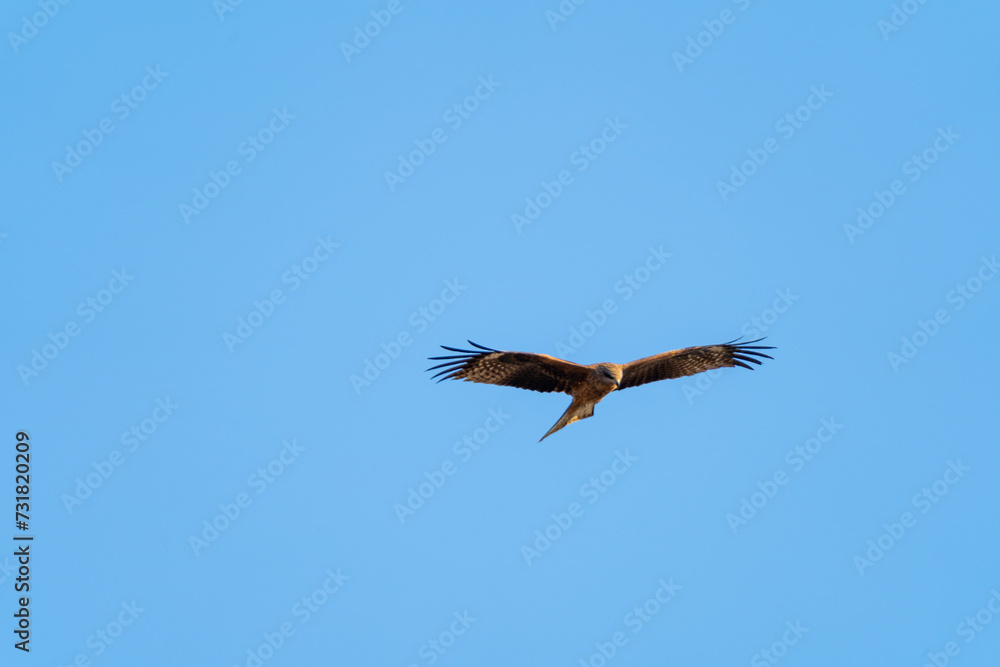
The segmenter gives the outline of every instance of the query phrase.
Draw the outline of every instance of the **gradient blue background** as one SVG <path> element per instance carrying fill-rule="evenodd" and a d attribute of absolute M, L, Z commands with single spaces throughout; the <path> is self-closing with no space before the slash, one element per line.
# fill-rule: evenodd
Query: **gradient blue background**
<path fill-rule="evenodd" d="M 26 658 L 12 648 L 13 561 L 0 558 L 2 662 L 59 665 L 252 665 L 266 634 L 294 628 L 265 665 L 556 665 L 603 664 L 596 645 L 627 637 L 607 664 L 769 664 L 759 651 L 784 651 L 782 665 L 922 665 L 955 641 L 951 665 L 989 665 L 1000 657 L 1000 617 L 969 637 L 958 628 L 999 590 L 997 386 L 1000 282 L 982 262 L 998 255 L 998 7 L 992 2 L 926 3 L 885 39 L 892 2 L 802 6 L 759 2 L 585 3 L 553 30 L 546 16 L 557 0 L 486 6 L 403 1 L 389 24 L 348 62 L 340 47 L 388 3 L 244 3 L 221 15 L 203 0 L 167 5 L 68 3 L 22 44 L 2 46 L 3 307 L 2 381 L 4 545 L 13 533 L 13 436 L 26 429 L 32 438 L 32 652 Z M 611 396 L 586 420 L 536 443 L 569 403 L 566 396 L 428 380 L 426 357 L 468 338 L 493 347 L 555 354 L 607 299 L 616 309 L 568 358 L 578 362 L 626 361 L 676 347 L 722 342 L 756 330 L 779 349 L 763 367 L 650 385 Z M 440 127 L 447 139 L 405 181 L 390 190 L 384 174 Z M 179 208 L 233 159 L 241 169 L 204 211 L 185 222 Z M 574 179 L 532 224 L 517 230 L 510 219 L 565 169 Z M 393 508 L 450 459 L 454 474 L 404 524 Z M 868 230 L 850 240 L 844 228 L 898 178 L 906 189 Z M 584 513 L 529 565 L 521 550 L 575 501 Z M 717 185 L 771 137 L 779 148 L 724 202 Z M 726 518 L 778 471 L 788 480 L 735 534 Z M 285 299 L 246 341 L 230 350 L 224 338 L 277 288 Z M 862 574 L 855 561 L 906 511 L 916 523 Z M 241 494 L 252 503 L 197 555 L 190 540 Z M 61 179 L 52 165 L 108 118 L 115 129 Z M 831 418 L 844 427 L 799 471 L 785 458 Z M 611 465 L 619 450 L 637 459 L 592 505 L 580 488 Z M 947 319 L 907 363 L 893 367 L 888 357 L 941 309 Z M 732 21 L 680 72 L 673 57 L 728 8 Z M 637 633 L 625 616 L 655 595 L 662 579 L 682 587 Z M 284 275 L 314 251 L 319 237 L 340 245 L 296 290 Z M 626 127 L 583 172 L 572 159 L 611 119 Z M 71 321 L 80 329 L 35 377 L 18 371 Z M 912 499 L 943 476 L 951 460 L 969 468 L 925 514 Z M 275 108 L 295 116 L 251 162 L 239 146 L 268 125 Z M 467 461 L 452 447 L 484 426 L 490 408 L 511 415 Z M 133 451 L 121 439 L 167 398 L 178 407 Z M 409 343 L 370 384 L 357 391 L 350 381 L 402 334 Z M 134 278 L 91 322 L 80 308 L 123 269 Z M 958 137 L 915 182 L 904 167 L 949 128 Z M 167 74 L 124 119 L 111 105 L 142 82 L 148 66 Z M 500 84 L 457 128 L 444 114 L 476 91 L 480 76 Z M 295 606 L 338 571 L 349 579 L 304 621 Z M 831 94 L 790 137 L 775 124 L 807 102 L 814 86 Z M 78 505 L 65 500 L 118 450 L 120 464 Z M 254 476 L 294 440 L 303 450 L 262 488 Z M 39 4 L 18 0 L 4 14 L 3 32 L 18 33 Z M 144 611 L 109 645 L 97 639 L 132 602 Z M 476 621 L 441 654 L 429 647 L 465 612 Z M 671 255 L 659 271 L 642 273 L 652 246 Z M 953 289 L 970 281 L 979 291 L 959 309 Z M 463 286 L 451 304 L 435 304 L 448 280 Z M 792 646 L 781 645 L 795 623 L 809 630 Z M 626 300 L 625 275 L 649 278 Z"/>

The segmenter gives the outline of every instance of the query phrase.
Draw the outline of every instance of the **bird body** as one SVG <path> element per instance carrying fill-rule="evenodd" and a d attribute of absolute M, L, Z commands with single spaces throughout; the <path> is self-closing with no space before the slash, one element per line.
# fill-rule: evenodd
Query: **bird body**
<path fill-rule="evenodd" d="M 773 347 L 752 345 L 763 339 L 740 343 L 733 341 L 724 344 L 683 348 L 644 358 L 624 364 L 606 363 L 582 365 L 542 354 L 503 351 L 485 347 L 469 341 L 477 350 L 465 350 L 444 346 L 440 347 L 460 354 L 430 358 L 447 361 L 427 370 L 443 369 L 432 377 L 444 376 L 439 381 L 454 379 L 490 384 L 510 386 L 542 392 L 562 392 L 572 396 L 573 401 L 561 417 L 540 441 L 569 424 L 592 416 L 595 405 L 611 392 L 655 381 L 686 376 L 717 368 L 737 366 L 752 369 L 746 362 L 760 365 L 758 357 L 773 358 L 759 351 Z"/>

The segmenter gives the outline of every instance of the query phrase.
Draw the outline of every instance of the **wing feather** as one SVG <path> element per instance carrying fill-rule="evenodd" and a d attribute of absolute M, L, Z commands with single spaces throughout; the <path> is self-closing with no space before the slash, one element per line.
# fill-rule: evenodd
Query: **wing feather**
<path fill-rule="evenodd" d="M 481 383 L 516 387 L 535 391 L 571 393 L 571 389 L 586 380 L 590 371 L 587 367 L 543 354 L 538 354 L 495 350 L 467 341 L 478 350 L 465 350 L 445 346 L 441 348 L 460 354 L 434 357 L 430 360 L 446 360 L 426 370 L 442 369 L 432 377 L 440 377 L 439 382 L 450 378 Z"/>
<path fill-rule="evenodd" d="M 684 348 L 667 352 L 633 361 L 624 366 L 622 379 L 619 385 L 619 390 L 661 380 L 687 376 L 718 368 L 739 366 L 744 368 L 753 369 L 749 364 L 760 365 L 760 358 L 773 359 L 768 355 L 758 350 L 774 349 L 773 347 L 752 345 L 764 339 L 759 339 L 740 343 L 736 340 L 724 344 Z"/>

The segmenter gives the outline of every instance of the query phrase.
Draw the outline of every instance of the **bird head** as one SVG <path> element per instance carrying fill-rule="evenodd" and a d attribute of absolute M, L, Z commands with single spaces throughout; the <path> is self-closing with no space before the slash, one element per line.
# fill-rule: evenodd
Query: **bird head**
<path fill-rule="evenodd" d="M 608 382 L 614 384 L 616 390 L 619 387 L 622 376 L 622 368 L 616 364 L 603 363 L 605 364 L 597 364 L 595 368 L 598 376 Z"/>

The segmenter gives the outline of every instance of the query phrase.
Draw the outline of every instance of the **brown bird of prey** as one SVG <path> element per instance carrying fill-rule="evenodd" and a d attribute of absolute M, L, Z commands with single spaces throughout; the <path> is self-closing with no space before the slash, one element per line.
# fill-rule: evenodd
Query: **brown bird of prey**
<path fill-rule="evenodd" d="M 759 365 L 758 357 L 774 359 L 758 350 L 768 350 L 774 347 L 752 345 L 764 339 L 743 342 L 733 341 L 723 344 L 683 348 L 636 360 L 626 364 L 606 363 L 583 365 L 541 354 L 495 350 L 467 341 L 479 351 L 440 346 L 458 355 L 431 357 L 430 360 L 449 360 L 426 370 L 443 369 L 432 377 L 445 376 L 438 380 L 457 379 L 481 383 L 510 386 L 542 392 L 563 392 L 573 397 L 571 405 L 540 441 L 571 423 L 593 416 L 595 405 L 611 392 L 661 380 L 683 377 L 718 368 L 739 366 L 753 370 L 746 362 Z"/>

